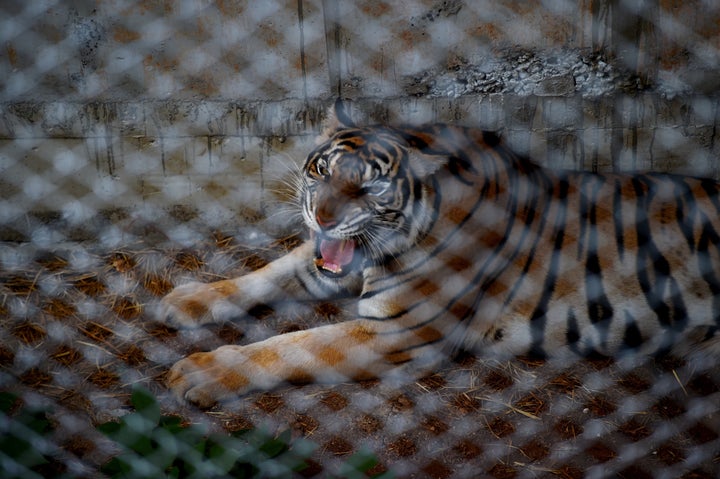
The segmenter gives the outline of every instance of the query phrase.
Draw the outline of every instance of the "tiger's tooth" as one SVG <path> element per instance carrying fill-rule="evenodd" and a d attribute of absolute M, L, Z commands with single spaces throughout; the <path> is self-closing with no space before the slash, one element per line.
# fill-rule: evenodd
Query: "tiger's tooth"
<path fill-rule="evenodd" d="M 342 271 L 342 267 L 336 264 L 327 262 L 322 258 L 316 258 L 314 261 L 316 267 L 321 268 L 327 271 L 331 272 L 335 274 L 340 274 Z"/>

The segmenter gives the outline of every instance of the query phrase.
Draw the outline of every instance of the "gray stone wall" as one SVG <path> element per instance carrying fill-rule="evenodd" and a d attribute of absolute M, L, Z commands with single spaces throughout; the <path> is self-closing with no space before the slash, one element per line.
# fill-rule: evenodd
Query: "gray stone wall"
<path fill-rule="evenodd" d="M 513 148 L 551 167 L 606 171 L 657 170 L 720 178 L 717 138 L 720 73 L 720 8 L 712 2 L 622 1 L 541 2 L 446 0 L 404 0 L 396 2 L 296 0 L 188 2 L 111 0 L 100 2 L 3 2 L 0 6 L 0 78 L 0 239 L 53 241 L 97 237 L 98 225 L 113 226 L 116 238 L 146 237 L 156 230 L 192 225 L 174 235 L 191 242 L 195 232 L 270 220 L 269 227 L 287 227 L 288 221 L 274 215 L 287 193 L 277 193 L 311 148 L 327 108 L 338 95 L 351 99 L 357 121 L 456 122 L 500 131 Z"/>

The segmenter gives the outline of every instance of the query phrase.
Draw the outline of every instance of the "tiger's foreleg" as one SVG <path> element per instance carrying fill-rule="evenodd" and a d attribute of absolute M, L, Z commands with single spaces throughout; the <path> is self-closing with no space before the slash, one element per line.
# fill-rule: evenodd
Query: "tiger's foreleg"
<path fill-rule="evenodd" d="M 315 245 L 311 242 L 306 242 L 285 255 L 262 268 L 244 276 L 210 283 L 191 282 L 176 287 L 161 300 L 158 318 L 172 325 L 187 328 L 209 323 L 223 321 L 244 316 L 254 307 L 261 305 L 270 305 L 285 301 L 301 301 L 333 299 L 360 287 L 359 278 L 351 277 L 344 278 L 340 281 L 327 279 L 318 274 L 314 265 Z"/>
<path fill-rule="evenodd" d="M 224 346 L 210 352 L 193 354 L 175 364 L 170 371 L 167 384 L 179 399 L 184 399 L 203 407 L 208 407 L 219 401 L 239 396 L 255 390 L 268 390 L 284 383 L 306 383 L 310 382 L 333 383 L 379 377 L 405 364 L 411 364 L 421 351 L 412 349 L 410 354 L 399 354 L 414 338 L 413 333 L 389 334 L 391 328 L 388 324 L 364 320 L 354 320 L 276 336 L 245 346 Z M 418 375 L 427 368 L 413 366 L 407 369 Z M 428 351 L 422 351 L 424 364 L 428 368 L 435 366 L 427 363 Z M 396 331 L 397 324 L 391 327 Z"/>

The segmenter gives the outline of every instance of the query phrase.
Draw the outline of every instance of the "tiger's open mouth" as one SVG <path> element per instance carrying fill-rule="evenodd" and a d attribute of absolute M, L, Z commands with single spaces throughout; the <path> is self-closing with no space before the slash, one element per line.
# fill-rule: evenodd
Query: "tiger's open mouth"
<path fill-rule="evenodd" d="M 328 276 L 337 277 L 343 276 L 358 267 L 361 257 L 359 250 L 358 243 L 352 239 L 337 239 L 326 237 L 316 236 L 316 256 L 314 262 L 319 271 Z"/>

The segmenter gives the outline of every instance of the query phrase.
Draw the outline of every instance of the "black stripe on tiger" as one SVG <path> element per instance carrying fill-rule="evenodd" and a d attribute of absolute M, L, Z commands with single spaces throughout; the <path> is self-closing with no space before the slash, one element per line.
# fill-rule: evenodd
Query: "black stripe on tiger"
<path fill-rule="evenodd" d="M 687 311 L 683 301 L 680 289 L 676 281 L 671 275 L 670 264 L 653 241 L 648 216 L 642 213 L 648 211 L 648 205 L 652 202 L 655 190 L 652 180 L 646 176 L 639 176 L 632 179 L 637 196 L 637 204 L 638 214 L 644 215 L 637 219 L 636 226 L 638 240 L 637 263 L 638 280 L 650 308 L 655 314 L 660 324 L 664 327 L 678 331 L 684 329 L 687 322 Z M 663 293 L 670 295 L 670 304 L 667 303 L 663 297 Z"/>
<path fill-rule="evenodd" d="M 713 303 L 714 321 L 720 328 L 720 280 L 714 270 L 709 257 L 709 248 L 714 245 L 717 256 L 720 256 L 720 234 L 714 230 L 708 218 L 702 215 L 698 215 L 703 226 L 698 242 L 697 251 L 699 255 L 698 261 L 702 277 L 707 284 L 713 296 Z M 715 208 L 716 216 L 720 216 L 720 185 L 709 179 L 700 179 L 700 185 Z"/>
<path fill-rule="evenodd" d="M 589 223 L 590 209 L 593 207 L 596 200 L 597 189 L 602 186 L 596 180 L 604 178 L 598 177 L 594 174 L 586 174 L 580 176 L 579 195 L 579 220 L 580 229 L 577 244 L 577 259 L 579 260 L 583 257 L 588 231 L 593 226 Z M 594 189 L 593 192 L 588 190 Z M 589 194 L 592 197 L 588 198 Z"/>
<path fill-rule="evenodd" d="M 477 309 L 486 292 L 491 290 L 507 265 L 515 261 L 524 250 L 523 246 L 527 238 L 532 236 L 530 225 L 535 217 L 535 209 L 531 208 L 532 212 L 525 216 L 524 226 L 521 231 L 521 236 L 515 242 L 515 248 L 511 251 L 504 251 L 507 247 L 509 239 L 518 218 L 518 211 L 527 206 L 527 203 L 521 203 L 517 195 L 511 195 L 511 199 L 506 211 L 507 222 L 500 240 L 479 271 L 474 281 L 478 282 L 482 279 L 480 288 L 474 302 L 473 307 Z M 549 188 L 550 182 L 546 176 L 538 174 L 528 176 L 519 172 L 504 162 L 505 172 L 510 180 L 507 188 L 511 191 L 519 190 L 521 185 L 524 181 L 527 185 L 543 185 Z M 514 285 L 508 299 L 503 302 L 505 307 L 520 288 L 520 282 L 526 277 L 522 276 Z M 500 257 L 504 257 L 505 261 L 501 266 L 496 266 L 491 270 L 493 260 Z M 530 267 L 534 253 L 531 253 L 524 267 L 525 273 Z M 539 229 L 543 231 L 547 214 L 542 214 L 542 223 Z M 546 213 L 550 203 L 545 203 L 543 212 Z M 565 197 L 565 192 L 559 195 L 563 201 Z M 498 183 L 501 176 L 498 171 Z M 481 200 L 485 198 L 481 194 Z"/>
<path fill-rule="evenodd" d="M 567 344 L 571 351 L 581 356 L 585 356 L 585 351 L 580 348 L 581 332 L 574 310 L 570 307 L 565 326 L 565 339 Z"/>
<path fill-rule="evenodd" d="M 614 184 L 612 206 L 613 204 L 613 224 L 616 244 L 620 261 L 624 259 L 625 246 L 624 235 L 623 214 L 624 213 L 622 191 L 622 184 L 619 179 L 615 179 Z"/>
<path fill-rule="evenodd" d="M 720 216 L 720 185 L 712 180 L 704 178 L 700 180 L 701 188 L 704 190 L 712 204 L 714 205 L 716 212 L 716 216 Z"/>
<path fill-rule="evenodd" d="M 705 218 L 703 218 L 703 228 L 698 243 L 697 251 L 699 255 L 698 261 L 701 274 L 702 277 L 707 284 L 713 296 L 713 310 L 715 323 L 720 327 L 720 280 L 714 270 L 709 257 L 709 250 L 710 246 L 714 246 L 718 255 L 720 256 L 720 236 L 711 226 Z"/>
<path fill-rule="evenodd" d="M 676 202 L 676 221 L 682 234 L 687 242 L 690 252 L 695 253 L 695 241 L 693 227 L 694 220 L 697 214 L 696 203 L 695 199 L 689 186 L 683 179 L 678 178 L 674 178 Z"/>
<path fill-rule="evenodd" d="M 567 206 L 567 194 L 570 186 L 566 180 L 562 180 L 557 186 L 558 191 L 557 195 L 550 195 L 552 200 L 543 202 L 543 209 L 539 215 L 539 219 L 536 232 L 530 229 L 535 219 L 536 211 L 534 204 L 526 204 L 525 207 L 528 212 L 525 216 L 525 224 L 526 228 L 523 231 L 523 237 L 518 243 L 517 255 L 525 248 L 523 248 L 525 237 L 533 238 L 527 257 L 522 269 L 522 275 L 519 280 L 515 282 L 504 302 L 505 307 L 511 303 L 523 285 L 523 280 L 527 279 L 527 274 L 536 258 L 539 243 L 543 236 L 550 209 L 554 206 L 560 209 L 565 210 Z M 536 174 L 525 180 L 540 188 L 549 189 L 554 185 L 546 178 Z M 513 260 L 516 255 L 513 255 Z"/>
<path fill-rule="evenodd" d="M 641 346 L 644 340 L 637 321 L 629 311 L 625 310 L 625 326 L 622 339 L 624 350 L 634 350 Z"/>
<path fill-rule="evenodd" d="M 588 191 L 589 197 L 582 195 L 581 206 L 581 211 L 584 216 L 580 227 L 585 226 L 585 233 L 587 241 L 587 248 L 585 264 L 585 286 L 588 315 L 590 322 L 600 334 L 602 344 L 606 342 L 608 335 L 611 321 L 613 317 L 613 308 L 606 294 L 603 279 L 603 274 L 598 253 L 598 231 L 597 226 L 598 220 L 597 216 L 598 194 L 603 185 L 604 179 L 595 175 L 586 175 L 592 184 L 584 184 L 584 190 Z"/>
<path fill-rule="evenodd" d="M 565 226 L 567 214 L 567 198 L 569 187 L 568 181 L 561 181 L 558 185 L 559 191 L 557 197 L 563 200 L 557 211 L 552 235 L 554 239 L 553 248 L 540 299 L 530 318 L 531 343 L 529 349 L 530 355 L 538 357 L 546 357 L 547 353 L 543 345 L 545 336 L 545 330 L 548 320 L 547 316 L 548 308 L 557 281 L 565 234 Z"/>

